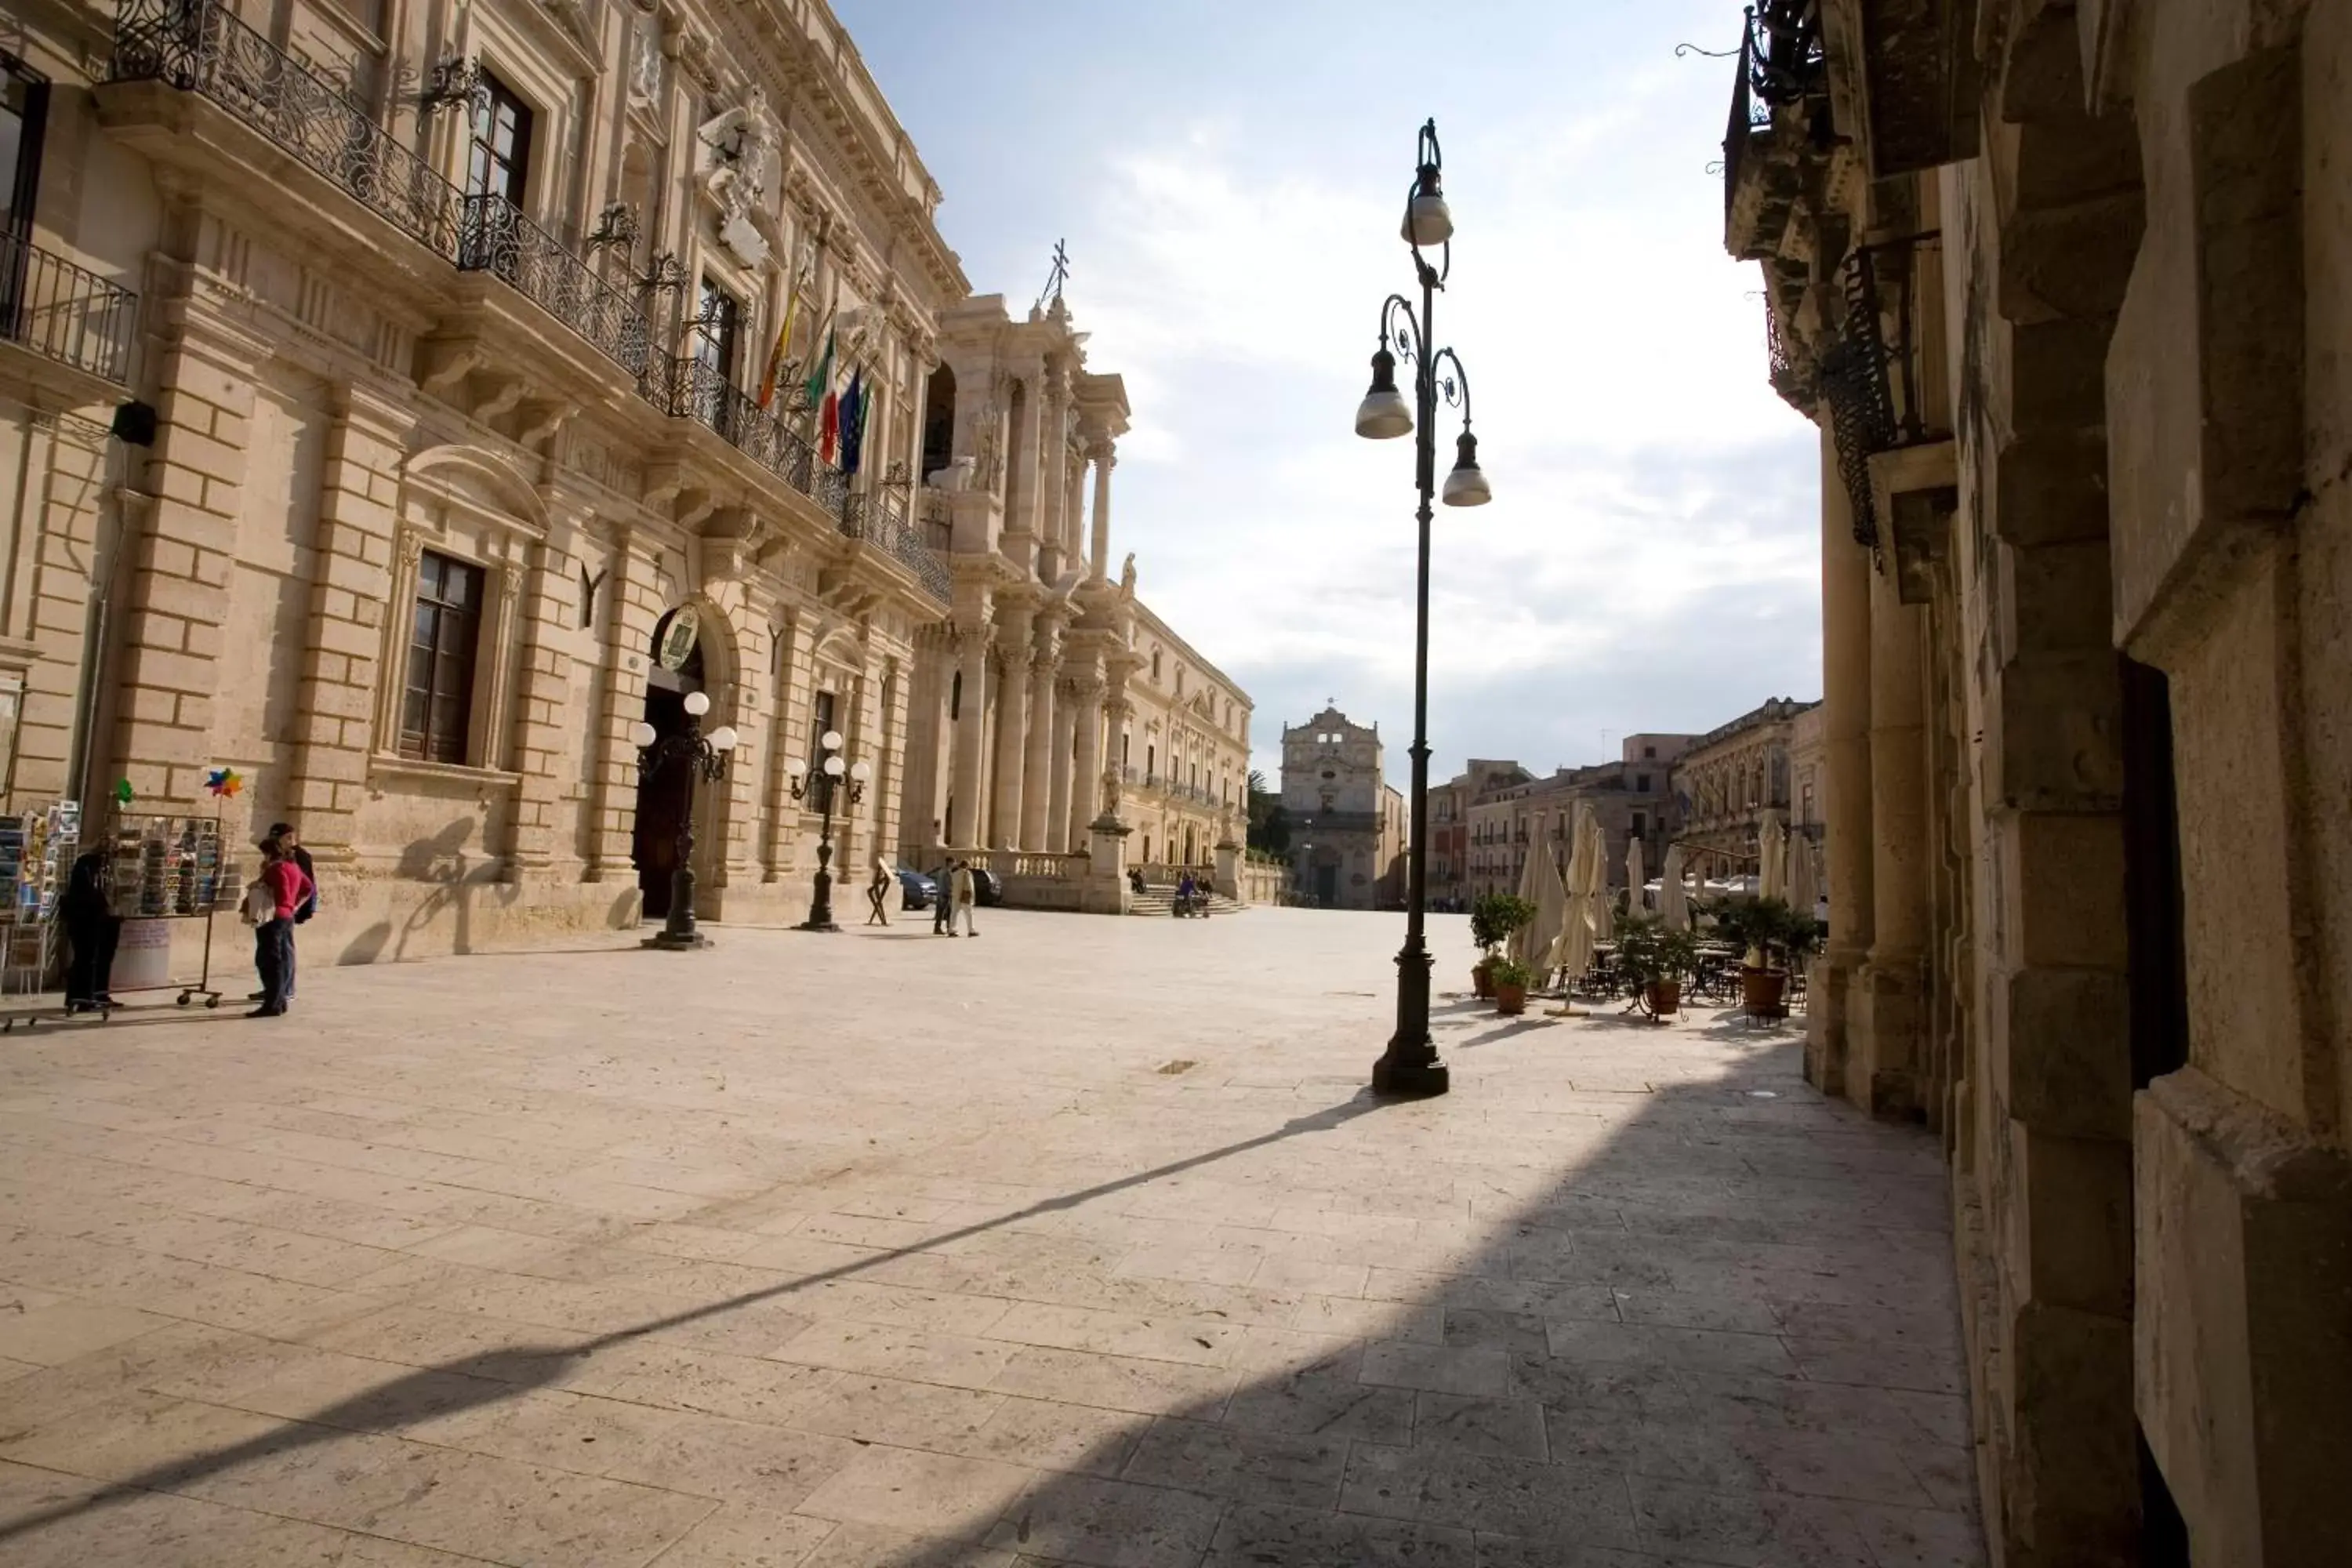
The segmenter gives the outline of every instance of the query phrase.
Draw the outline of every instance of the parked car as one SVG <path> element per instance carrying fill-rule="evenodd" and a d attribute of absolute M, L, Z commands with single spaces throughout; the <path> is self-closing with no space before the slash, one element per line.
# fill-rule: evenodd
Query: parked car
<path fill-rule="evenodd" d="M 993 871 L 975 865 L 972 868 L 975 901 L 982 907 L 1002 905 L 1003 899 L 1003 883 Z"/>
<path fill-rule="evenodd" d="M 897 868 L 897 875 L 901 888 L 903 910 L 919 910 L 931 908 L 939 894 L 938 885 L 932 878 L 912 868 L 902 866 Z"/>

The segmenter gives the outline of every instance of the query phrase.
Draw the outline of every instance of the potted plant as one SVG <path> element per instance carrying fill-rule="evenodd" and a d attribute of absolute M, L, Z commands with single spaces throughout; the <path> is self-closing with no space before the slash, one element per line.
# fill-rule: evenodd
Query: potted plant
<path fill-rule="evenodd" d="M 1518 1016 L 1525 1011 L 1528 988 L 1533 975 L 1528 966 L 1507 958 L 1496 958 L 1492 961 L 1490 978 L 1499 1015 Z"/>
<path fill-rule="evenodd" d="M 1481 998 L 1492 995 L 1491 971 L 1500 960 L 1500 950 L 1513 933 L 1534 920 L 1536 910 L 1530 901 L 1507 894 L 1488 894 L 1475 901 L 1471 914 L 1472 934 L 1483 955 L 1472 973 L 1474 994 Z"/>
<path fill-rule="evenodd" d="M 1748 952 L 1741 973 L 1743 1011 L 1759 1017 L 1783 1016 L 1789 962 L 1809 949 L 1815 939 L 1817 923 L 1811 915 L 1800 915 L 1780 899 L 1745 898 L 1727 900 L 1717 913 L 1717 928 Z"/>
<path fill-rule="evenodd" d="M 1659 916 L 1629 915 L 1617 930 L 1617 965 L 1638 993 L 1644 1009 L 1654 1020 L 1678 1011 L 1681 988 L 1694 967 L 1697 953 L 1697 937 L 1689 931 L 1667 929 Z"/>

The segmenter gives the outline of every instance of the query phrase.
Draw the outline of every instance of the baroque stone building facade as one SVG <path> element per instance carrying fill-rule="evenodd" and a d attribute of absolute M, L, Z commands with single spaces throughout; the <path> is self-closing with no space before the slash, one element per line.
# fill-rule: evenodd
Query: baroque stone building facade
<path fill-rule="evenodd" d="M 1775 697 L 1691 742 L 1674 764 L 1672 785 L 1681 823 L 1676 837 L 1685 849 L 1685 866 L 1693 876 L 1712 879 L 1758 874 L 1761 826 L 1769 815 L 1787 826 L 1791 819 L 1791 750 L 1795 723 L 1816 704 Z"/>
<path fill-rule="evenodd" d="M 833 731 L 874 779 L 834 825 L 835 868 L 851 873 L 922 836 L 900 818 L 944 806 L 957 772 L 906 741 L 945 701 L 949 658 L 991 659 L 993 768 L 961 796 L 969 844 L 986 805 L 1003 844 L 1067 849 L 1070 823 L 1118 825 L 1118 782 L 1084 713 L 1118 714 L 1138 617 L 1131 584 L 1105 578 L 1110 449 L 1128 416 L 1117 378 L 1087 374 L 1061 303 L 1017 326 L 970 288 L 933 220 L 941 194 L 824 5 L 419 5 L 411 0 L 124 0 L 34 5 L 7 43 L 10 292 L 0 325 L 0 420 L 12 496 L 0 682 L 14 798 L 103 800 L 121 780 L 144 810 L 219 810 L 240 837 L 279 816 L 298 821 L 331 889 L 310 943 L 348 962 L 482 944 L 514 930 L 626 923 L 667 901 L 689 787 L 677 770 L 640 781 L 634 728 L 680 729 L 697 690 L 740 743 L 695 806 L 698 911 L 708 918 L 799 919 L 820 823 L 786 767 Z M 957 373 L 1023 389 L 1012 402 L 953 395 Z M 1111 903 L 1125 836 L 1112 833 L 1094 903 Z M 216 766 L 246 775 L 245 793 L 215 803 L 203 784 Z M 1076 470 L 1066 448 L 1095 465 L 1090 553 Z M 1015 657 L 1067 627 L 1079 659 Z M 1053 779 L 1064 756 L 1088 777 L 1062 812 Z M 839 423 L 829 401 L 855 381 L 864 416 Z M 1049 700 L 1071 690 L 1068 746 Z"/>
<path fill-rule="evenodd" d="M 917 664 L 901 858 L 929 865 L 940 848 L 991 856 L 1016 902 L 1088 909 L 1119 908 L 1125 860 L 1218 868 L 1221 888 L 1232 883 L 1242 829 L 1251 700 L 1139 598 L 1134 554 L 1110 574 L 1111 473 L 1130 412 L 1119 377 L 1087 371 L 1080 333 L 1059 293 L 1016 321 L 998 295 L 973 298 L 946 314 L 929 393 L 928 521 L 942 542 L 953 577 L 953 615 L 924 631 Z"/>
<path fill-rule="evenodd" d="M 1571 847 L 1568 836 L 1579 805 L 1591 805 L 1604 837 L 1604 885 L 1622 891 L 1625 885 L 1625 856 L 1634 838 L 1643 842 L 1646 867 L 1654 874 L 1665 847 L 1677 834 L 1680 820 L 1667 784 L 1675 761 L 1691 736 L 1644 732 L 1624 738 L 1619 761 L 1557 771 L 1536 778 L 1515 763 L 1474 763 L 1470 776 L 1484 779 L 1488 786 L 1471 797 L 1466 806 L 1467 836 L 1466 897 L 1517 893 L 1528 855 L 1544 846 L 1563 871 Z"/>
<path fill-rule="evenodd" d="M 1983 1513 L 1997 1563 L 2310 1565 L 2343 1561 L 2352 1514 L 2337 1457 L 2352 1449 L 2352 7 L 2329 1 L 1767 0 L 1743 48 L 1726 148 L 1727 246 L 1763 267 L 1773 385 L 1821 426 L 1825 694 L 1821 728 L 1832 932 L 1813 988 L 1808 1074 L 1876 1114 L 1923 1120 L 1948 1151 Z"/>
<path fill-rule="evenodd" d="M 1389 807 L 1388 797 L 1395 795 L 1383 778 L 1383 746 L 1376 726 L 1360 726 L 1332 705 L 1302 724 L 1284 728 L 1281 795 L 1283 808 L 1290 822 L 1293 889 L 1299 899 L 1321 908 L 1367 910 L 1381 907 L 1382 884 L 1406 853 L 1403 815 Z"/>

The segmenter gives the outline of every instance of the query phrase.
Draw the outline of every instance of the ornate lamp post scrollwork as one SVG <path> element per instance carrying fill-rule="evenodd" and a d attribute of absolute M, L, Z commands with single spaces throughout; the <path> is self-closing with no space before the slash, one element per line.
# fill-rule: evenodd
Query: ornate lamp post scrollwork
<path fill-rule="evenodd" d="M 1421 293 L 1418 315 L 1406 297 L 1392 294 L 1382 303 L 1371 385 L 1356 415 L 1356 432 L 1370 439 L 1415 436 L 1418 541 L 1416 646 L 1406 939 L 1396 959 L 1399 970 L 1396 1029 L 1373 1070 L 1372 1088 L 1379 1094 L 1430 1096 L 1447 1092 L 1450 1074 L 1436 1050 L 1429 1027 L 1431 960 L 1424 936 L 1428 799 L 1427 707 L 1432 500 L 1434 494 L 1450 506 L 1476 506 L 1492 499 L 1488 485 L 1477 464 L 1466 374 L 1453 349 L 1433 346 L 1433 300 L 1450 271 L 1451 216 L 1442 192 L 1442 154 L 1432 119 L 1420 131 L 1415 175 L 1407 195 L 1400 235 L 1411 247 Z M 1439 397 L 1464 411 L 1464 426 L 1456 442 L 1456 464 L 1439 488 L 1434 474 L 1434 426 Z M 1414 397 L 1409 406 L 1395 384 L 1399 353 L 1413 370 Z M 1435 266 L 1423 255 L 1424 247 L 1443 247 Z"/>
<path fill-rule="evenodd" d="M 650 722 L 639 721 L 631 735 L 637 746 L 640 780 L 650 780 L 675 763 L 688 769 L 685 808 L 680 816 L 669 910 L 663 931 L 641 945 L 679 952 L 710 945 L 696 928 L 695 903 L 696 878 L 690 860 L 694 845 L 694 811 L 697 782 L 714 782 L 723 775 L 728 757 L 739 742 L 732 726 L 723 726 L 704 736 L 699 720 L 709 711 L 710 701 L 707 694 L 697 690 L 685 696 L 686 726 L 680 732 L 660 736 Z"/>
<path fill-rule="evenodd" d="M 809 918 L 796 929 L 815 931 L 839 931 L 831 909 L 832 879 L 829 868 L 833 852 L 831 835 L 836 794 L 841 795 L 846 807 L 858 805 L 873 772 L 866 761 L 845 763 L 841 752 L 843 739 L 837 731 L 826 731 L 819 740 L 824 760 L 813 773 L 806 760 L 794 756 L 784 763 L 792 797 L 796 801 L 813 799 L 822 815 L 821 837 Z"/>

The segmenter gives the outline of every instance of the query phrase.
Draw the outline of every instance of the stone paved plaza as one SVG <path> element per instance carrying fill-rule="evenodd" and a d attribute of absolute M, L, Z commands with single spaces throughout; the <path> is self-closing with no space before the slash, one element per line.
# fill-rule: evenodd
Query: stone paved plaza
<path fill-rule="evenodd" d="M 784 1565 L 1104 1564 L 1108 1568 L 1780 1564 L 1933 1568 L 1980 1563 L 1943 1173 L 1927 1134 L 1874 1124 L 1801 1085 L 1796 1037 L 1706 1014 L 1666 1030 L 1600 1018 L 1507 1021 L 1454 994 L 1437 1004 L 1455 1092 L 1430 1103 L 1378 1105 L 1360 1088 L 1386 1030 L 1398 917 L 1263 910 L 1199 923 L 985 911 L 980 941 L 933 939 L 922 916 L 885 934 L 725 931 L 704 954 L 585 950 L 305 972 L 293 1017 L 276 1023 L 165 1009 L 0 1039 L 0 1563 L 31 1564 Z M 1462 921 L 1434 921 L 1441 992 L 1463 985 L 1472 954 Z"/>

